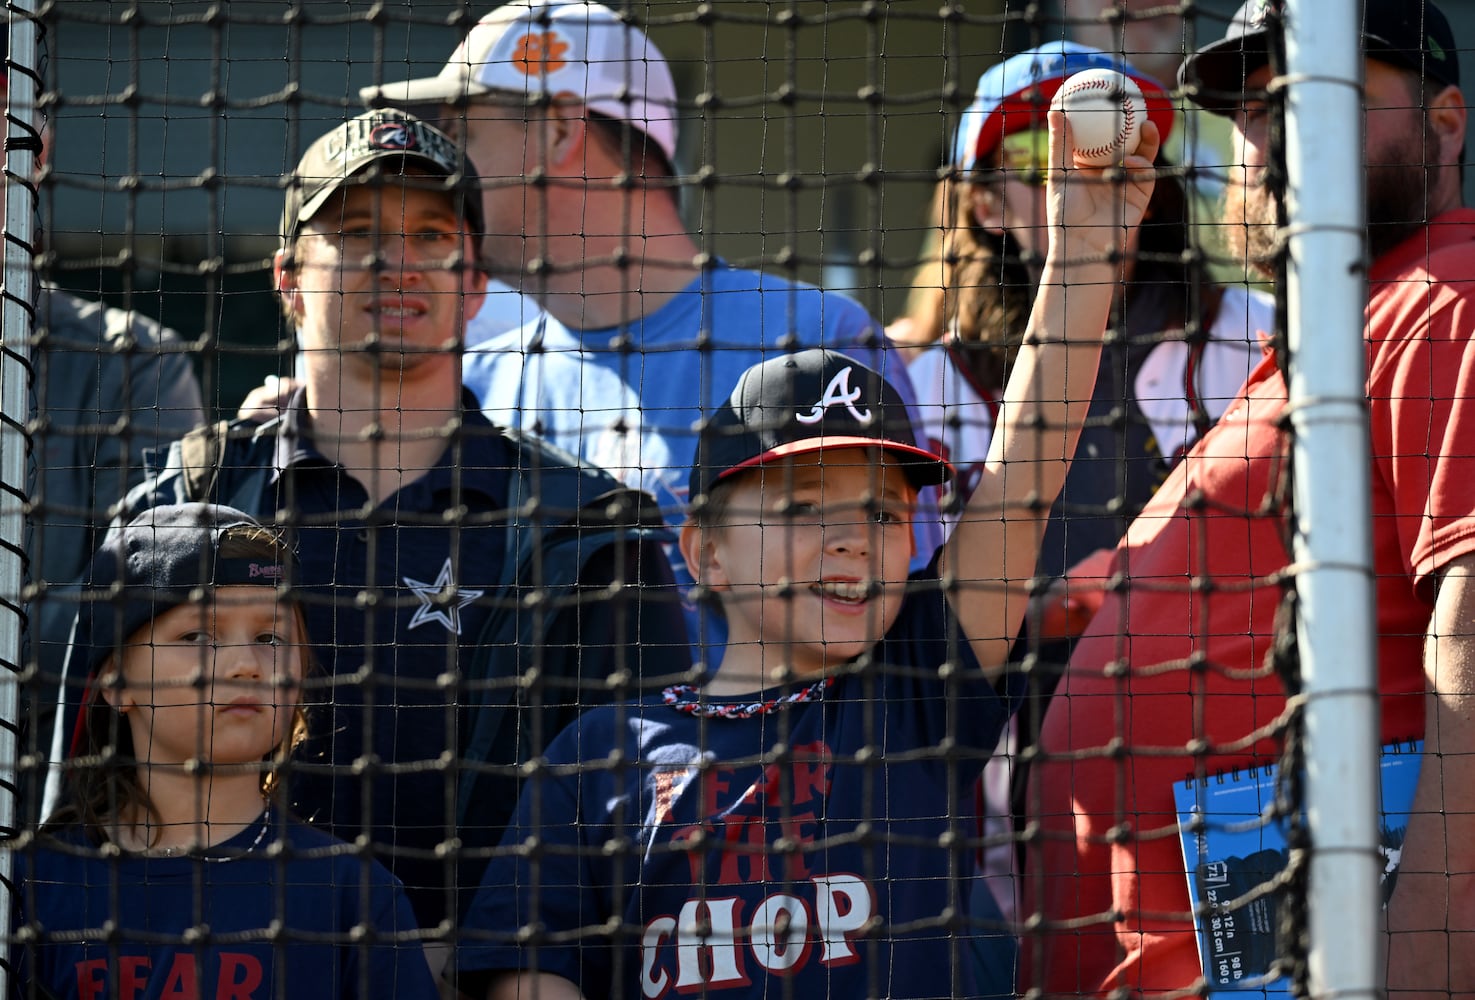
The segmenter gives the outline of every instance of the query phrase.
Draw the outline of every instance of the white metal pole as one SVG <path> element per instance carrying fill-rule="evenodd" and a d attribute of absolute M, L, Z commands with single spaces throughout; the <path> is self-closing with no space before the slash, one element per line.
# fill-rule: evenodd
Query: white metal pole
<path fill-rule="evenodd" d="M 0 788 L 17 788 L 19 697 L 22 616 L 21 593 L 23 580 L 27 447 L 25 429 L 31 412 L 29 339 L 34 301 L 32 269 L 35 199 L 30 184 L 39 147 L 36 25 L 32 19 L 36 0 L 11 2 L 5 144 L 5 201 L 2 293 L 0 297 L 0 723 Z M 13 859 L 9 850 L 0 850 L 0 941 L 11 936 L 12 901 L 4 887 L 11 884 Z M 13 792 L 0 792 L 0 830 L 14 830 L 19 810 Z M 7 972 L 0 971 L 0 996 L 12 993 Z"/>
<path fill-rule="evenodd" d="M 1286 6 L 1286 109 L 1289 391 L 1295 490 L 1294 557 L 1303 568 L 1298 577 L 1300 654 L 1306 693 L 1307 811 L 1312 848 L 1309 908 L 1311 996 L 1343 999 L 1380 995 L 1378 812 L 1379 705 L 1377 699 L 1374 578 L 1371 569 L 1369 436 L 1365 396 L 1364 308 L 1366 304 L 1361 5 L 1355 0 L 1296 0 Z"/>

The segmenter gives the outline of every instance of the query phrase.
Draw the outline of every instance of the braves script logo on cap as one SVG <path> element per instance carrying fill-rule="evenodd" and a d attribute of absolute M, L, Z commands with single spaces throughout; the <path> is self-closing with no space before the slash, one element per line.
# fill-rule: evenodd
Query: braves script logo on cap
<path fill-rule="evenodd" d="M 419 146 L 418 138 L 413 130 L 404 122 L 386 122 L 378 125 L 373 128 L 369 141 L 371 148 L 390 150 L 417 150 Z"/>
<path fill-rule="evenodd" d="M 262 578 L 274 580 L 281 579 L 284 575 L 283 567 L 279 564 L 263 564 L 251 562 L 248 569 L 248 575 L 250 579 Z"/>
<path fill-rule="evenodd" d="M 540 33 L 529 33 L 520 40 L 511 60 L 512 64 L 528 77 L 552 73 L 564 68 L 568 64 L 563 58 L 571 46 L 559 38 L 556 32 L 550 30 Z"/>
<path fill-rule="evenodd" d="M 812 406 L 808 412 L 795 414 L 799 422 L 809 425 L 817 423 L 822 419 L 826 410 L 831 406 L 844 405 L 854 419 L 862 425 L 871 423 L 872 415 L 869 409 L 862 411 L 857 409 L 855 404 L 861 397 L 861 389 L 850 387 L 851 367 L 847 366 L 835 374 L 828 384 L 820 400 Z"/>

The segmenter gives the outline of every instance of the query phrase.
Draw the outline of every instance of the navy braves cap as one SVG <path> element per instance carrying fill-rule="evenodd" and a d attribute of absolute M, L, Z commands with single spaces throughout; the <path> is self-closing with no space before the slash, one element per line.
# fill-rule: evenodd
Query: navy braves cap
<path fill-rule="evenodd" d="M 369 111 L 343 123 L 310 144 L 288 181 L 280 230 L 284 249 L 292 246 L 301 225 L 311 220 L 336 192 L 359 179 L 369 167 L 379 164 L 386 173 L 399 173 L 409 166 L 419 167 L 446 183 L 446 189 L 455 199 L 478 249 L 484 232 L 480 182 L 476 169 L 446 134 L 408 112 L 393 108 Z"/>
<path fill-rule="evenodd" d="M 941 457 L 917 445 L 905 403 L 895 389 L 873 369 L 845 355 L 828 350 L 812 349 L 758 363 L 742 373 L 728 401 L 705 422 L 699 436 L 697 462 L 690 475 L 690 499 L 706 496 L 717 483 L 737 473 L 787 456 L 845 447 L 879 447 L 899 459 L 910 482 L 917 488 L 944 483 L 954 474 L 951 466 Z"/>
<path fill-rule="evenodd" d="M 1286 15 L 1285 0 L 1246 0 L 1231 20 L 1224 38 L 1197 49 L 1179 68 L 1179 85 L 1204 109 L 1223 115 L 1235 113 L 1243 104 L 1245 79 L 1268 63 L 1273 33 L 1281 30 Z M 1459 86 L 1458 50 L 1448 19 L 1431 0 L 1366 0 L 1363 24 L 1364 53 L 1367 57 L 1408 69 L 1443 85 Z"/>
<path fill-rule="evenodd" d="M 1069 77 L 1086 70 L 1107 68 L 1131 78 L 1142 91 L 1149 119 L 1156 124 L 1164 144 L 1173 128 L 1174 104 L 1161 83 L 1107 52 L 1069 41 L 1056 41 L 1016 54 L 986 70 L 980 77 L 972 104 L 964 111 L 954 143 L 952 164 L 970 171 L 1008 135 L 1030 128 L 1044 128 L 1051 100 Z"/>
<path fill-rule="evenodd" d="M 263 528 L 259 522 L 238 509 L 212 504 L 188 503 L 150 508 L 121 527 L 110 531 L 91 561 L 85 578 L 86 598 L 79 610 L 69 666 L 80 664 L 89 678 L 136 630 L 172 608 L 200 598 L 200 588 L 242 584 L 277 586 L 289 580 L 289 565 L 248 558 L 225 558 L 219 554 L 220 541 L 229 528 Z"/>

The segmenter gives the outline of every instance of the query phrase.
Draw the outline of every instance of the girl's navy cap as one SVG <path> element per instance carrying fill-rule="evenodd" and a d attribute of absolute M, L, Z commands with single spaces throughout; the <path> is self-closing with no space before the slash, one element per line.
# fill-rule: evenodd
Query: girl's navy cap
<path fill-rule="evenodd" d="M 201 588 L 240 584 L 275 586 L 288 580 L 288 565 L 246 558 L 221 558 L 219 548 L 223 534 L 230 528 L 261 528 L 262 524 L 238 509 L 213 504 L 189 503 L 146 509 L 121 528 L 110 531 L 91 561 L 73 640 L 73 657 L 83 655 L 88 677 L 136 630 L 172 608 L 201 598 Z"/>
<path fill-rule="evenodd" d="M 895 389 L 873 369 L 845 355 L 827 350 L 811 349 L 753 365 L 742 374 L 729 400 L 705 422 L 700 432 L 697 460 L 690 477 L 690 501 L 707 495 L 718 482 L 738 472 L 792 455 L 844 447 L 880 447 L 900 461 L 910 482 L 917 488 L 945 483 L 954 474 L 950 465 L 941 457 L 917 444 L 905 403 Z"/>

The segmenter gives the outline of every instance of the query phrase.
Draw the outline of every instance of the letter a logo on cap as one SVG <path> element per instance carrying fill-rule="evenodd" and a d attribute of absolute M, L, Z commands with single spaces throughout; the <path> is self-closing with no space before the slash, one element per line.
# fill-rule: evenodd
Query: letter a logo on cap
<path fill-rule="evenodd" d="M 818 423 L 823 417 L 826 410 L 831 406 L 844 405 L 857 422 L 863 425 L 869 424 L 873 418 L 871 412 L 858 410 L 854 404 L 862 397 L 860 388 L 851 389 L 849 382 L 852 368 L 847 366 L 835 374 L 828 384 L 820 400 L 812 406 L 808 412 L 796 414 L 796 420 L 807 425 Z"/>
<path fill-rule="evenodd" d="M 553 30 L 540 33 L 529 33 L 521 39 L 511 59 L 512 64 L 528 77 L 554 73 L 568 65 L 563 58 L 570 46 L 559 38 Z"/>

